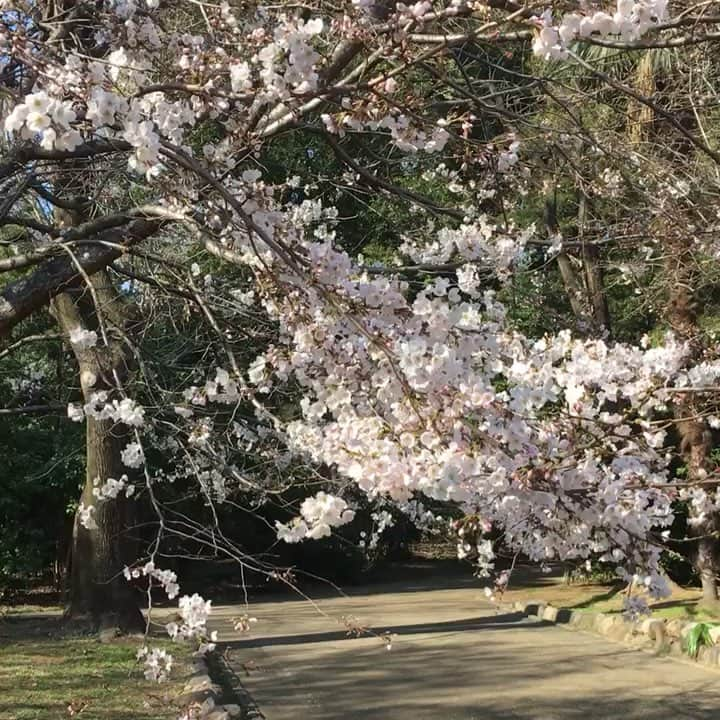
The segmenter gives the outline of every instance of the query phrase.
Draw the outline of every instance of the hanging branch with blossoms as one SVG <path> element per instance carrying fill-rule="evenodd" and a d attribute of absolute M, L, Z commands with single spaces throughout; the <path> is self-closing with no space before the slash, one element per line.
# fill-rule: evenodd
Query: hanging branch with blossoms
<path fill-rule="evenodd" d="M 530 255 L 540 249 L 550 259 L 575 243 L 512 217 L 512 207 L 532 190 L 543 143 L 556 155 L 579 141 L 604 168 L 591 180 L 606 190 L 623 184 L 601 132 L 585 127 L 554 89 L 554 74 L 571 65 L 587 67 L 582 48 L 601 46 L 632 52 L 645 48 L 716 46 L 720 21 L 709 5 L 686 7 L 647 0 L 620 0 L 614 8 L 556 13 L 507 1 L 394 4 L 347 3 L 342 9 L 319 2 L 298 13 L 296 6 L 138 0 L 90 2 L 0 2 L 0 61 L 3 84 L 2 224 L 23 229 L 0 260 L 0 336 L 8 338 L 59 295 L 78 288 L 91 299 L 99 327 L 73 326 L 67 338 L 76 353 L 102 354 L 114 338 L 134 353 L 148 403 L 136 399 L 131 381 L 117 373 L 81 379 L 86 398 L 67 407 L 71 422 L 107 422 L 123 428 L 127 438 L 118 455 L 128 474 L 96 478 L 93 505 L 80 504 L 79 523 L 91 528 L 101 504 L 142 495 L 157 513 L 158 535 L 145 561 L 124 569 L 126 580 L 153 583 L 179 602 L 182 620 L 167 627 L 171 636 L 211 641 L 204 627 L 212 605 L 198 596 L 182 596 L 175 574 L 156 565 L 164 532 L 193 538 L 260 572 L 275 572 L 193 518 L 177 516 L 160 500 L 160 486 L 194 478 L 206 508 L 225 502 L 231 487 L 266 497 L 275 490 L 237 467 L 237 450 L 273 461 L 280 476 L 291 462 L 331 468 L 340 481 L 302 500 L 297 517 L 274 528 L 284 543 L 323 538 L 354 519 L 352 492 L 406 509 L 425 498 L 459 507 L 482 530 L 459 544 L 485 574 L 493 571 L 497 547 L 486 536 L 495 530 L 504 547 L 538 562 L 599 557 L 629 581 L 639 577 L 652 598 L 668 592 L 659 561 L 679 497 L 707 516 L 719 512 L 716 482 L 706 474 L 681 487 L 669 473 L 668 412 L 681 396 L 696 396 L 701 423 L 719 424 L 709 394 L 717 388 L 720 364 L 713 353 L 699 359 L 688 341 L 669 332 L 661 341 L 617 342 L 564 329 L 538 338 L 518 330 L 498 296 Z M 220 354 L 182 387 L 167 388 L 147 370 L 139 344 L 117 326 L 106 331 L 93 280 L 107 268 L 144 287 L 140 312 L 168 299 L 193 307 Z M 347 247 L 340 199 L 364 199 L 372 191 L 409 207 L 419 220 L 405 229 L 390 261 L 370 264 Z M 292 134 L 323 141 L 346 173 L 328 192 L 313 194 L 322 182 L 308 183 L 304 200 L 289 200 L 300 179 L 269 177 L 264 153 Z M 494 90 L 467 75 L 468 47 L 520 55 L 530 45 L 537 65 Z M 396 165 L 444 179 L 455 206 L 388 178 Z M 549 97 L 572 128 L 555 141 L 545 123 L 522 109 L 531 99 L 539 108 Z M 201 279 L 197 257 L 222 263 L 243 278 L 231 292 Z M 720 158 L 704 134 L 691 132 L 660 107 L 693 148 L 715 163 Z M 658 103 L 598 70 L 604 89 L 658 110 Z M 638 195 L 653 213 L 655 168 L 633 155 L 643 180 Z M 142 649 L 149 678 L 166 677 L 173 660 L 158 650 Z M 263 350 L 247 358 L 233 334 L 249 329 Z M 159 450 L 178 463 L 173 473 L 154 472 L 149 457 Z M 288 421 L 273 402 L 287 392 L 298 410 Z M 241 407 L 250 414 L 228 420 L 223 412 Z M 503 131 L 488 139 L 488 118 Z M 678 190 L 661 201 L 681 206 Z M 644 607 L 634 598 L 628 607 L 636 615 Z M 577 186 L 590 185 L 576 168 Z"/>

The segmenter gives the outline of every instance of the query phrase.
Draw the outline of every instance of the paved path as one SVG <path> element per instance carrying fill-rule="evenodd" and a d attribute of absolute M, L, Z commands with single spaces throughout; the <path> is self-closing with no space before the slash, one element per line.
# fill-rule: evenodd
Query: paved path
<path fill-rule="evenodd" d="M 668 658 L 658 658 L 591 635 L 527 619 L 515 613 L 497 615 L 478 586 L 430 591 L 396 586 L 357 592 L 349 598 L 319 600 L 316 608 L 307 602 L 288 598 L 251 604 L 250 613 L 258 619 L 250 636 L 236 634 L 229 654 L 235 670 L 267 720 L 634 720 L 717 720 L 720 716 L 720 672 Z M 380 632 L 391 630 L 395 635 L 390 652 L 378 637 L 347 638 L 341 616 L 352 616 Z M 223 627 L 223 637 L 232 636 L 229 619 L 245 612 L 237 606 L 218 607 L 213 615 Z"/>

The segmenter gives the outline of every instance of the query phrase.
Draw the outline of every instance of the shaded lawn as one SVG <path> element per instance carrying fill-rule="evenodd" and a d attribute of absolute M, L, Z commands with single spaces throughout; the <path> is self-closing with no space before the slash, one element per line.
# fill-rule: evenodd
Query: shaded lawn
<path fill-rule="evenodd" d="M 625 588 L 624 584 L 586 583 L 575 583 L 567 584 L 558 576 L 540 576 L 534 573 L 526 576 L 518 572 L 518 577 L 511 580 L 511 584 L 503 599 L 508 602 L 520 601 L 533 602 L 543 601 L 559 607 L 582 611 L 611 613 L 622 612 Z M 693 621 L 720 621 L 720 610 L 709 609 L 701 605 L 701 591 L 697 588 L 684 588 L 673 584 L 671 596 L 661 601 L 648 603 L 652 613 L 652 617 Z"/>
<path fill-rule="evenodd" d="M 171 682 L 158 685 L 144 680 L 142 667 L 136 660 L 136 653 L 142 642 L 141 638 L 118 639 L 109 643 L 100 643 L 94 636 L 62 636 L 57 618 L 44 614 L 0 620 L 0 720 L 62 720 L 66 718 L 80 718 L 84 720 L 175 720 L 180 712 L 179 698 L 190 667 L 190 650 L 184 646 L 151 639 L 148 644 L 166 646 L 175 658 Z"/>

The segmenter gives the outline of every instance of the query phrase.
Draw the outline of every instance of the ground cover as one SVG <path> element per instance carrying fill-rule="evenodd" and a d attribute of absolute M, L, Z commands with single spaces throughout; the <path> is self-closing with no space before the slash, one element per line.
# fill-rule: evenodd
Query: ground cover
<path fill-rule="evenodd" d="M 136 661 L 136 653 L 142 642 L 142 638 L 118 638 L 108 642 L 100 642 L 96 635 L 67 634 L 62 629 L 59 612 L 43 608 L 42 612 L 20 607 L 4 613 L 0 619 L 0 720 L 62 720 L 66 718 L 80 718 L 84 720 L 175 720 L 181 708 L 179 699 L 190 668 L 190 650 L 182 645 L 172 645 L 175 664 L 170 682 L 160 685 L 145 680 L 141 664 Z M 152 640 L 154 646 L 164 642 Z"/>
<path fill-rule="evenodd" d="M 523 601 L 529 602 L 540 601 L 546 602 L 554 606 L 589 612 L 619 613 L 623 611 L 623 600 L 628 589 L 625 584 L 590 580 L 584 581 L 566 582 L 562 576 L 556 573 L 544 577 L 536 571 L 521 570 L 514 576 L 508 591 L 503 595 L 503 600 L 508 602 Z M 700 589 L 672 584 L 672 595 L 660 601 L 648 603 L 653 617 L 668 619 L 678 619 L 690 621 L 720 622 L 720 611 L 703 606 Z"/>

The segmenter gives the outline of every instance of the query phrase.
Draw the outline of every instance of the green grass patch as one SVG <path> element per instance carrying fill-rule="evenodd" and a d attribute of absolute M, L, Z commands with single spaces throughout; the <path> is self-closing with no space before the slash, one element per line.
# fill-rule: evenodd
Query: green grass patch
<path fill-rule="evenodd" d="M 668 619 L 676 619 L 699 622 L 714 621 L 720 621 L 720 612 L 702 607 L 701 603 L 689 603 L 681 601 L 671 602 L 665 603 L 659 603 L 655 607 L 651 607 L 653 617 Z"/>
<path fill-rule="evenodd" d="M 510 588 L 505 595 L 505 601 L 546 602 L 557 607 L 583 612 L 623 613 L 623 602 L 626 596 L 626 587 L 621 583 L 586 582 L 582 583 L 565 583 L 560 572 L 548 577 L 526 570 L 511 580 Z M 693 587 L 683 587 L 672 583 L 670 597 L 656 602 L 650 601 L 651 616 L 658 619 L 679 620 L 690 622 L 706 622 L 720 624 L 720 603 L 717 608 L 703 603 L 701 589 Z"/>
<path fill-rule="evenodd" d="M 136 653 L 142 642 L 140 638 L 118 639 L 109 643 L 101 643 L 93 636 L 64 636 L 58 633 L 57 619 L 25 616 L 0 621 L 0 719 L 5 720 L 62 720 L 66 718 L 80 718 L 84 720 L 175 720 L 181 710 L 178 700 L 189 671 L 190 649 L 181 645 L 152 640 L 148 644 L 152 646 L 161 645 L 171 650 L 175 660 L 171 681 L 161 684 L 145 681 L 142 666 L 136 661 Z"/>
<path fill-rule="evenodd" d="M 681 597 L 669 600 L 649 603 L 652 618 L 671 620 L 680 620 L 690 622 L 720 622 L 720 609 L 716 610 L 702 605 L 699 597 L 691 598 Z M 623 601 L 625 594 L 622 590 L 612 589 L 607 592 L 589 596 L 585 599 L 571 606 L 572 609 L 580 611 L 610 613 L 623 613 Z"/>
<path fill-rule="evenodd" d="M 714 625 L 702 622 L 692 627 L 685 638 L 684 644 L 684 648 L 687 654 L 693 658 L 697 658 L 699 651 L 701 647 L 712 647 L 714 643 L 709 631 Z"/>

